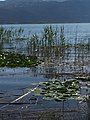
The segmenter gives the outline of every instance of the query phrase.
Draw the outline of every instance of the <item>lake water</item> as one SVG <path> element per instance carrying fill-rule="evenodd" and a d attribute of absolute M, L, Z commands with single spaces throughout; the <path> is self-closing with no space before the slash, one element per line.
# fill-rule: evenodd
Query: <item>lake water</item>
<path fill-rule="evenodd" d="M 68 24 L 16 24 L 2 25 L 2 26 L 6 28 L 10 28 L 11 27 L 16 29 L 21 27 L 22 28 L 25 30 L 25 35 L 29 33 L 30 34 L 31 33 L 32 34 L 36 33 L 37 34 L 41 34 L 43 30 L 43 28 L 47 25 L 51 25 L 56 28 L 56 26 L 59 30 L 61 26 L 64 26 L 65 32 L 64 30 L 65 34 L 65 35 L 67 39 L 71 39 L 71 40 L 75 38 L 77 36 L 79 38 L 83 39 L 90 38 L 90 23 L 70 23 Z"/>
<path fill-rule="evenodd" d="M 43 69 L 42 65 L 35 68 L 13 68 L 15 69 L 7 68 L 0 68 L 0 102 L 5 101 L 7 102 L 8 100 L 11 101 L 17 98 L 18 95 L 22 95 L 24 91 L 25 92 L 26 88 L 31 87 L 32 85 L 32 83 L 43 81 L 45 81 L 52 77 L 53 77 L 52 74 L 53 73 L 61 72 L 62 70 L 59 69 L 63 66 L 64 66 L 66 71 L 67 72 L 71 72 L 75 70 L 75 64 L 73 69 L 72 67 L 71 70 L 72 71 L 68 71 L 68 64 L 65 66 L 61 63 L 55 62 L 56 66 L 50 67 L 47 66 Z M 65 30 L 65 32 L 64 30 L 66 40 L 70 42 L 71 43 L 73 43 L 76 37 L 78 38 L 78 42 L 83 39 L 85 43 L 86 42 L 89 40 L 90 40 L 90 23 L 76 23 L 74 24 L 48 24 L 49 25 L 53 25 L 51 26 L 58 27 L 60 29 L 61 26 L 64 26 Z M 33 34 L 36 33 L 40 35 L 41 34 L 43 29 L 47 24 L 17 24 L 14 25 L 12 24 L 8 25 L 2 25 L 3 27 L 8 28 L 12 27 L 16 29 L 21 27 L 23 28 L 25 32 L 24 33 L 26 36 L 29 33 Z M 90 73 L 90 69 L 88 64 L 87 64 L 85 69 L 81 68 L 84 70 L 82 71 L 89 71 L 86 73 Z M 67 61 L 71 64 L 73 64 L 73 59 L 66 60 Z M 86 59 L 89 64 L 89 56 L 90 58 L 89 53 Z M 77 71 L 79 72 L 82 70 L 77 68 Z M 47 104 L 46 108 L 48 106 L 48 102 Z M 45 75 L 42 74 L 45 73 Z M 41 106 L 44 107 L 46 106 Z M 63 61 L 65 62 L 65 60 Z M 50 73 L 51 75 L 49 75 Z"/>
<path fill-rule="evenodd" d="M 90 23 L 75 23 L 71 24 L 72 23 L 68 24 L 15 24 L 1 25 L 2 26 L 8 29 L 8 28 L 12 28 L 11 27 L 16 29 L 22 27 L 24 29 L 24 33 L 25 35 L 29 33 L 30 32 L 31 34 L 38 33 L 36 34 L 41 34 L 43 30 L 43 28 L 47 25 L 52 25 L 54 27 L 58 27 L 60 29 L 61 26 L 64 26 L 65 31 L 63 32 L 65 32 L 66 40 L 70 42 L 74 41 L 74 40 L 77 35 L 78 40 L 80 40 L 84 39 L 85 43 L 90 37 Z M 4 68 L 4 71 L 1 67 L 0 72 L 0 86 L 3 86 L 5 85 L 5 81 L 7 80 L 2 80 L 1 76 L 2 78 L 2 76 L 6 76 L 10 74 L 13 74 L 13 71 L 14 71 L 14 75 L 15 74 L 17 75 L 18 73 L 22 74 L 26 71 L 28 70 L 23 69 L 19 69 L 15 71 L 15 70 L 12 71 L 13 70 L 7 69 L 9 68 Z M 10 86 L 15 84 L 16 83 L 18 84 L 19 82 L 18 80 L 15 82 L 11 82 L 11 84 L 10 81 L 10 79 L 6 77 L 7 79 L 8 87 L 9 85 L 9 83 L 10 83 Z M 23 83 L 22 81 L 20 84 L 22 85 Z M 1 90 L 2 87 L 0 87 Z M 30 75 L 30 70 L 29 73 Z M 13 78 L 12 81 L 14 80 Z M 8 88 L 9 91 L 9 86 Z M 17 85 L 16 86 L 17 88 Z"/>

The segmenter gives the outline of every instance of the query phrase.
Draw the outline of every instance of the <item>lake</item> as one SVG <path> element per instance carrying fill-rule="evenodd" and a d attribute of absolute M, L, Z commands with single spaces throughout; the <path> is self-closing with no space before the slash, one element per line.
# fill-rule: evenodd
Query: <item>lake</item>
<path fill-rule="evenodd" d="M 21 27 L 24 29 L 24 34 L 28 34 L 30 32 L 31 34 L 38 33 L 36 34 L 41 34 L 43 29 L 46 25 L 52 25 L 54 27 L 58 27 L 60 29 L 61 26 L 64 26 L 65 31 L 64 32 L 66 40 L 67 41 L 71 42 L 69 43 L 74 42 L 74 40 L 76 37 L 77 35 L 78 41 L 84 39 L 85 43 L 89 38 L 90 40 L 90 23 L 71 23 L 69 24 L 15 24 L 1 25 L 2 26 L 8 29 L 12 27 L 13 28 L 17 29 Z M 10 84 L 10 86 L 14 86 L 13 85 L 17 87 L 17 85 L 19 82 L 19 80 L 18 80 L 14 82 L 12 81 L 16 79 L 12 79 L 11 81 L 13 82 L 11 82 L 10 83 L 10 78 L 7 78 L 8 75 L 9 77 L 9 74 L 13 74 L 17 75 L 19 72 L 21 75 L 22 76 L 25 71 L 27 75 L 27 71 L 29 71 L 28 75 L 29 74 L 31 75 L 30 71 L 24 68 L 20 69 L 20 68 L 17 70 L 15 71 L 14 69 L 13 71 L 7 68 L 4 68 L 4 71 L 1 67 L 0 70 L 0 85 L 2 86 L 6 85 L 5 83 L 9 84 L 7 85 L 9 91 L 9 88 L 12 88 L 10 87 L 8 87 Z M 23 83 L 23 87 L 25 83 L 21 82 L 20 85 L 22 86 Z M 28 80 L 26 75 L 27 83 L 25 84 L 29 85 L 27 84 L 29 79 Z M 3 75 L 5 77 L 6 75 L 6 80 L 5 78 L 2 78 Z M 3 87 L 3 89 L 5 88 L 6 90 L 6 87 Z M 87 59 L 88 61 L 88 56 Z M 2 88 L 1 86 L 0 89 Z M 88 55 L 89 57 L 89 54 Z M 24 78 L 25 80 L 25 77 Z"/>
<path fill-rule="evenodd" d="M 89 57 L 90 59 L 90 51 L 85 52 L 88 54 L 84 54 L 83 51 L 81 55 L 81 52 L 79 56 L 78 52 L 75 56 L 75 54 L 71 54 L 73 50 L 68 50 L 67 53 L 62 60 L 62 58 L 57 58 L 57 59 L 53 61 L 53 64 L 47 65 L 47 63 L 50 60 L 46 59 L 46 64 L 43 64 L 43 63 L 34 68 L 33 67 L 31 68 L 9 68 L 3 67 L 5 68 L 0 68 L 0 102 L 4 101 L 5 102 L 12 101 L 17 98 L 24 93 L 26 93 L 28 88 L 31 87 L 33 83 L 37 83 L 43 81 L 45 81 L 49 79 L 54 78 L 55 78 L 57 74 L 57 78 L 61 79 L 70 78 L 70 79 L 75 77 L 76 73 L 78 75 L 80 72 L 89 74 L 90 72 Z M 90 41 L 90 23 L 75 23 L 71 24 L 71 23 L 69 24 L 49 24 L 47 25 L 51 25 L 54 27 L 58 27 L 59 30 L 61 26 L 64 26 L 64 32 L 65 38 L 68 43 L 74 43 L 77 37 L 78 43 L 83 40 L 85 44 L 86 43 L 89 41 Z M 43 29 L 47 24 L 11 24 L 7 25 L 0 25 L 8 29 L 12 27 L 16 29 L 20 28 L 21 26 L 24 30 L 24 34 L 27 35 L 31 33 L 32 34 L 36 34 L 41 35 Z M 48 106 L 48 104 L 46 101 L 45 105 Z M 46 107 L 42 105 L 41 108 Z M 76 60 L 76 62 L 78 63 L 74 64 Z M 67 74 L 64 73 L 69 73 L 69 75 Z M 74 77 L 73 74 L 73 73 L 75 73 Z M 22 107 L 21 105 L 20 110 Z M 53 104 L 52 102 L 51 105 Z M 35 105 L 34 107 L 36 107 Z M 59 75 L 61 76 L 58 76 Z M 57 105 L 58 107 L 58 104 Z M 40 109 L 40 106 L 39 107 Z"/>
<path fill-rule="evenodd" d="M 41 34 L 41 32 L 42 32 L 44 27 L 48 25 L 53 25 L 51 26 L 56 27 L 60 29 L 61 26 L 64 26 L 65 32 L 64 30 L 66 38 L 74 39 L 76 36 L 80 38 L 88 38 L 86 37 L 90 38 L 90 23 L 70 23 L 68 24 L 15 24 L 1 25 L 6 28 L 10 28 L 11 27 L 16 29 L 21 27 L 25 30 L 25 34 L 31 33 L 32 34 L 36 33 L 37 34 Z"/>

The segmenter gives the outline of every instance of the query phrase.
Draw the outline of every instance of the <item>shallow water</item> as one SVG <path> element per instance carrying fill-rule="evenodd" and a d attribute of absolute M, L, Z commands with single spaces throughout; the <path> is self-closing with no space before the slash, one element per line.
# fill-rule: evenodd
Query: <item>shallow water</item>
<path fill-rule="evenodd" d="M 43 28 L 48 25 L 48 26 L 51 25 L 55 28 L 58 28 L 56 29 L 60 30 L 60 27 L 64 26 L 64 33 L 66 40 L 73 43 L 75 41 L 73 41 L 76 37 L 80 40 L 79 41 L 83 39 L 85 39 L 86 42 L 88 37 L 89 39 L 90 37 L 90 23 L 68 23 L 64 24 L 15 24 L 1 25 L 2 26 L 8 29 L 12 27 L 13 29 L 17 29 L 21 27 L 22 28 L 24 29 L 24 35 L 29 35 L 27 34 L 31 35 L 29 34 L 33 35 L 31 34 L 37 34 L 41 35 L 43 31 Z"/>
<path fill-rule="evenodd" d="M 4 101 L 5 102 L 9 102 L 14 100 L 20 96 L 27 92 L 27 88 L 29 88 L 33 86 L 32 83 L 37 83 L 43 81 L 45 81 L 51 78 L 58 78 L 61 80 L 65 79 L 66 78 L 73 78 L 80 73 L 90 73 L 90 64 L 89 66 L 90 60 L 89 62 L 90 54 L 88 50 L 85 55 L 85 52 L 83 56 L 82 51 L 79 55 L 77 50 L 77 54 L 75 56 L 74 50 L 69 50 L 71 51 L 66 51 L 66 53 L 64 57 L 63 58 L 57 57 L 55 60 L 55 58 L 52 54 L 52 61 L 49 62 L 49 60 L 46 56 L 46 58 L 42 58 L 46 61 L 34 68 L 9 68 L 3 67 L 5 68 L 0 68 L 0 102 Z M 59 27 L 64 25 L 65 29 L 65 36 L 70 43 L 72 42 L 73 43 L 76 36 L 77 36 L 78 40 L 80 40 L 85 39 L 85 43 L 90 37 L 90 23 L 86 24 L 82 23 L 84 24 L 53 24 L 53 26 L 57 26 Z M 20 110 L 29 109 L 43 109 L 55 107 L 57 108 L 58 106 L 61 107 L 62 105 L 62 103 L 59 104 L 59 103 L 49 101 L 45 101 L 40 99 L 37 105 L 36 104 L 26 105 L 21 105 L 17 107 L 17 106 L 12 105 L 4 109 L 16 109 Z M 47 25 L 46 24 L 42 24 L 22 25 L 18 24 L 20 25 L 2 25 L 7 28 L 11 27 L 17 28 L 21 27 L 25 29 L 25 35 L 28 34 L 29 31 L 31 31 L 31 33 L 37 33 L 40 35 L 41 32 L 43 27 Z M 65 109 L 68 109 L 68 104 L 70 108 L 78 107 L 77 104 L 77 102 L 73 101 L 71 102 L 70 100 L 69 105 L 67 102 L 65 105 Z M 31 102 L 29 101 L 28 101 L 31 96 L 31 95 L 27 97 L 26 97 L 24 101 L 26 101 Z M 75 73 L 73 74 L 66 74 L 66 75 L 63 73 Z M 19 47 L 19 44 L 18 45 Z"/>
<path fill-rule="evenodd" d="M 18 89 L 23 87 L 23 88 L 31 86 L 31 82 L 32 83 L 43 81 L 51 78 L 56 78 L 63 79 L 68 78 L 72 78 L 76 77 L 74 75 L 82 74 L 83 76 L 83 73 L 86 73 L 86 75 L 90 73 L 90 72 L 89 55 L 84 54 L 83 59 L 81 58 L 82 56 L 78 58 L 78 56 L 76 56 L 76 59 L 74 54 L 71 53 L 69 54 L 70 56 L 65 55 L 63 59 L 58 57 L 56 58 L 50 58 L 50 61 L 49 58 L 45 58 L 45 62 L 43 62 L 39 65 L 37 67 L 27 68 L 11 68 L 3 67 L 5 68 L 0 68 L 0 90 L 6 90 L 10 91 L 12 88 L 12 90 L 14 89 Z"/>

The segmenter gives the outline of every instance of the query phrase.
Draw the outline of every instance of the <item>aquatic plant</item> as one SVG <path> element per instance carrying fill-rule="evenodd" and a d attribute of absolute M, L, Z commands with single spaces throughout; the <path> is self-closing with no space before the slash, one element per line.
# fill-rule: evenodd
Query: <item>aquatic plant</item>
<path fill-rule="evenodd" d="M 25 67 L 36 66 L 38 63 L 37 57 L 33 56 L 26 56 L 23 54 L 14 53 L 8 52 L 0 52 L 0 67 Z"/>
<path fill-rule="evenodd" d="M 28 47 L 27 45 L 28 49 L 28 53 L 34 56 L 36 56 L 36 53 L 39 49 L 39 38 L 37 34 L 33 34 L 30 38 L 30 39 L 27 43 Z"/>
<path fill-rule="evenodd" d="M 90 82 L 90 77 L 88 76 L 86 77 L 76 77 L 77 80 L 84 82 Z"/>
<path fill-rule="evenodd" d="M 87 103 L 88 109 L 88 114 L 90 117 L 90 76 L 86 76 L 88 77 L 76 77 L 76 78 L 80 83 L 81 81 L 81 88 L 85 90 L 85 95 L 82 96 L 82 100 L 83 100 Z"/>
<path fill-rule="evenodd" d="M 35 91 L 35 94 L 37 90 L 38 94 L 43 96 L 43 99 L 50 100 L 61 101 L 71 99 L 77 98 L 79 95 L 79 82 L 76 80 L 67 80 L 63 82 L 62 82 L 58 80 L 50 80 L 46 82 L 43 82 L 39 83 L 39 89 L 38 87 Z"/>
<path fill-rule="evenodd" d="M 0 51 L 2 51 L 4 49 L 6 42 L 9 46 L 9 44 L 13 43 L 14 40 L 14 42 L 18 40 L 21 41 L 21 40 L 25 40 L 28 38 L 22 33 L 24 33 L 24 29 L 20 27 L 21 28 L 16 29 L 12 27 L 8 28 L 4 28 L 3 26 L 0 26 Z"/>
<path fill-rule="evenodd" d="M 43 55 L 41 56 L 50 57 L 53 51 L 54 54 L 60 54 L 62 51 L 62 54 L 64 49 L 65 43 L 65 38 L 64 31 L 64 27 L 61 27 L 59 31 L 59 28 L 51 26 L 52 25 L 48 26 L 48 25 L 44 27 L 40 36 L 36 35 L 38 34 L 33 34 L 30 38 L 29 43 L 30 43 L 28 48 L 33 52 L 31 53 L 35 55 L 35 52 L 37 55 L 37 52 L 39 56 L 39 54 Z M 38 53 L 39 52 L 41 53 Z"/>
<path fill-rule="evenodd" d="M 14 40 L 19 40 L 19 41 L 27 39 L 27 37 L 25 37 L 24 33 L 24 29 L 21 27 L 17 29 L 13 29 L 12 34 L 13 32 L 13 37 L 12 38 L 16 39 Z"/>
<path fill-rule="evenodd" d="M 54 79 L 44 82 L 42 82 L 38 83 L 38 86 L 36 90 L 35 88 L 34 94 L 41 96 L 43 96 L 43 99 L 48 100 L 54 100 L 58 102 L 61 101 L 63 101 L 71 99 L 75 99 L 81 101 L 89 101 L 90 103 L 90 77 L 77 77 L 77 78 L 70 80 L 72 79 L 68 80 L 65 80 L 61 82 L 60 80 Z M 81 92 L 81 89 L 83 89 L 83 87 L 85 87 L 86 91 L 85 95 L 84 96 Z M 83 86 L 83 82 L 87 83 L 84 85 L 86 86 Z M 81 82 L 82 80 L 82 84 Z"/>
<path fill-rule="evenodd" d="M 53 28 L 53 26 L 49 25 L 51 26 L 45 26 L 42 33 L 44 33 L 42 35 L 43 45 L 44 43 L 46 47 L 47 46 L 52 47 L 50 46 L 54 43 L 55 37 L 57 34 L 57 29 Z"/>
<path fill-rule="evenodd" d="M 63 25 L 60 29 L 60 43 L 62 47 L 64 47 L 66 43 L 65 42 L 65 38 L 64 31 L 64 27 Z"/>

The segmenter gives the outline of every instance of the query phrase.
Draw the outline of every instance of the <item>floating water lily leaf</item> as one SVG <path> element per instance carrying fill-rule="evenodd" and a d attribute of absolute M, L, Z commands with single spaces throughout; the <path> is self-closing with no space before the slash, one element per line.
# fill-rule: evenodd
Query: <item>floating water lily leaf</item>
<path fill-rule="evenodd" d="M 51 84 L 48 82 L 40 82 L 39 85 L 45 86 L 49 86 Z"/>
<path fill-rule="evenodd" d="M 19 54 L 14 52 L 10 53 L 12 52 L 0 52 L 0 67 L 25 67 L 36 66 L 38 64 L 37 57 L 32 56 L 28 56 L 27 58 L 27 56 L 23 54 Z"/>
<path fill-rule="evenodd" d="M 89 81 L 90 83 L 90 77 L 76 77 L 77 80 L 81 80 L 83 82 L 88 82 Z"/>
<path fill-rule="evenodd" d="M 54 100 L 58 102 L 59 102 L 66 99 L 66 97 L 60 96 L 58 97 L 54 97 Z"/>
<path fill-rule="evenodd" d="M 35 95 L 39 96 L 38 95 L 40 96 L 42 91 L 42 89 L 40 88 L 36 88 L 34 91 Z"/>
<path fill-rule="evenodd" d="M 51 93 L 47 93 L 43 95 L 46 97 L 50 97 L 53 98 L 53 94 Z"/>
<path fill-rule="evenodd" d="M 56 101 L 60 101 L 65 100 L 70 98 L 74 98 L 78 96 L 79 85 L 77 81 L 78 80 L 74 80 L 61 82 L 58 80 L 53 80 L 55 81 L 51 80 L 50 82 L 50 80 L 46 82 L 41 82 L 39 83 L 40 87 L 39 85 L 40 88 L 35 90 L 34 93 L 39 95 L 43 95 L 44 99 L 45 99 L 49 100 L 50 98 L 50 100 L 53 99 Z"/>
<path fill-rule="evenodd" d="M 80 95 L 77 94 L 73 94 L 70 96 L 76 97 Z"/>
<path fill-rule="evenodd" d="M 70 94 L 62 94 L 64 95 L 62 96 L 67 98 L 71 96 Z"/>

